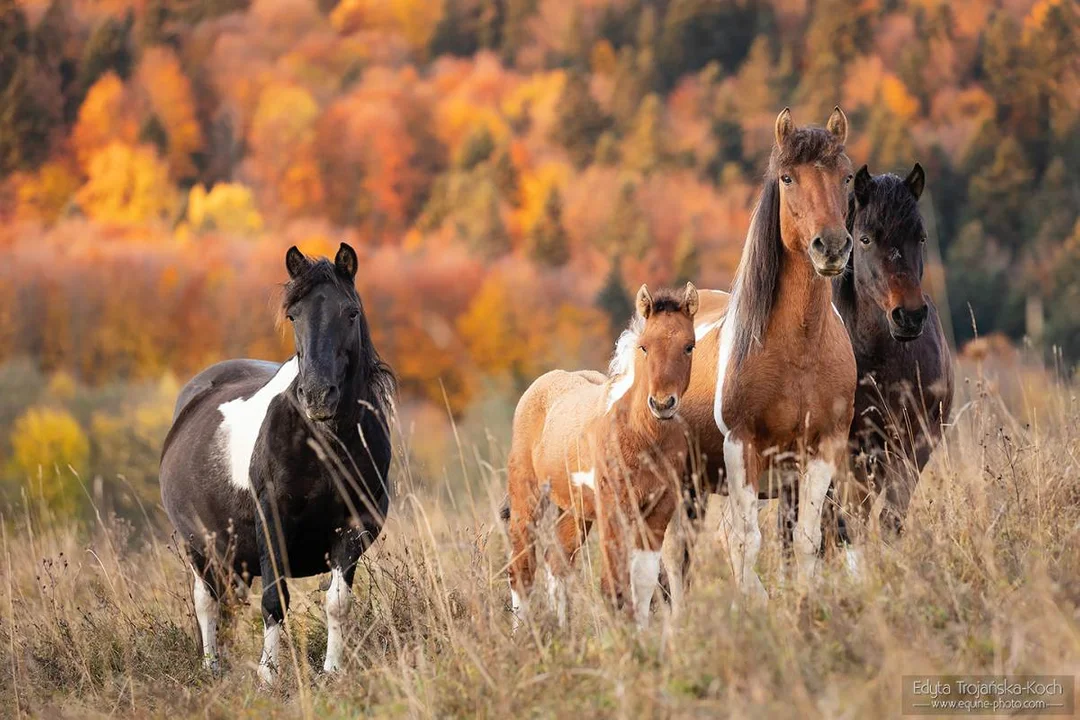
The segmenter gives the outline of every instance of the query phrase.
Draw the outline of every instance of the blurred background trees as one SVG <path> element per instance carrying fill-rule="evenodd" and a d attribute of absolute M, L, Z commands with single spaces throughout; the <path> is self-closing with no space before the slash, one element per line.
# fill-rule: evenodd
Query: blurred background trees
<path fill-rule="evenodd" d="M 171 415 L 170 388 L 204 365 L 227 356 L 286 357 L 291 340 L 274 327 L 274 295 L 287 245 L 325 254 L 347 239 L 363 257 L 359 280 L 378 342 L 401 375 L 404 410 L 446 406 L 460 420 L 496 394 L 510 404 L 527 381 L 550 367 L 601 367 L 641 282 L 727 288 L 736 265 L 779 109 L 790 104 L 799 123 L 821 123 L 838 103 L 851 119 L 849 155 L 875 172 L 905 172 L 918 159 L 929 173 L 922 207 L 936 232 L 929 259 L 957 343 L 997 331 L 1048 356 L 1056 346 L 1071 366 L 1080 356 L 1080 9 L 1070 0 L 819 0 L 439 0 L 0 0 L 0 455 L 0 474 L 9 486 L 75 470 L 113 483 L 121 512 L 155 496 L 156 454 Z M 51 502 L 76 512 L 87 495 L 64 480 Z"/>

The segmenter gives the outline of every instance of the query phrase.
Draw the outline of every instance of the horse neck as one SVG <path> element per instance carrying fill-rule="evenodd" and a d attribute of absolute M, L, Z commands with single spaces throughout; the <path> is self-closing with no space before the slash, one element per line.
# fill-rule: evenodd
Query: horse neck
<path fill-rule="evenodd" d="M 805 253 L 792 252 L 785 248 L 781 264 L 776 299 L 767 333 L 776 337 L 778 344 L 791 343 L 797 339 L 812 344 L 820 337 L 832 308 L 832 293 L 829 281 L 817 274 Z"/>
<path fill-rule="evenodd" d="M 846 316 L 848 329 L 855 351 L 861 355 L 872 353 L 877 349 L 892 342 L 884 313 L 868 292 L 862 291 L 857 275 L 853 270 L 846 298 Z"/>
<path fill-rule="evenodd" d="M 606 432 L 618 438 L 619 444 L 625 447 L 631 444 L 639 444 L 644 447 L 659 440 L 661 432 L 661 424 L 652 414 L 647 405 L 648 396 L 647 383 L 643 377 L 643 368 L 635 367 L 634 381 L 630 388 L 614 405 L 611 412 L 607 413 L 605 417 L 608 421 Z"/>

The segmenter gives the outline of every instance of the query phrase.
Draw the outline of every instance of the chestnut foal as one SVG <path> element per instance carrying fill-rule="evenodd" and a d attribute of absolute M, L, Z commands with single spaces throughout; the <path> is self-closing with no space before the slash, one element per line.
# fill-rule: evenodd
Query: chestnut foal
<path fill-rule="evenodd" d="M 847 134 L 847 117 L 836 107 L 824 128 L 796 128 L 787 109 L 777 117 L 773 152 L 730 296 L 720 292 L 703 292 L 696 334 L 699 349 L 682 412 L 705 457 L 701 491 L 720 492 L 725 480 L 728 497 L 723 518 L 735 582 L 744 593 L 761 600 L 768 597 L 754 567 L 761 543 L 757 500 L 777 496 L 798 509 L 793 540 L 798 576 L 805 586 L 816 574 L 821 536 L 821 514 L 830 484 L 845 454 L 856 385 L 856 366 L 849 337 L 833 304 L 829 278 L 844 272 L 853 244 L 844 222 L 853 168 L 843 150 Z M 681 603 L 685 550 L 664 551 L 674 609 Z M 772 488 L 767 469 L 781 461 L 786 471 L 797 468 L 795 487 Z M 679 531 L 670 546 L 687 542 L 686 534 Z M 686 504 L 689 517 L 695 514 L 692 502 Z"/>
<path fill-rule="evenodd" d="M 618 341 L 609 376 L 593 371 L 552 371 L 537 379 L 520 399 L 514 416 L 512 445 L 508 461 L 509 531 L 511 546 L 510 577 L 515 627 L 521 622 L 536 570 L 536 523 L 546 496 L 559 510 L 554 547 L 546 553 L 549 593 L 561 626 L 567 623 L 565 580 L 594 520 L 599 523 L 602 541 L 602 590 L 621 610 L 630 607 L 639 627 L 646 627 L 659 569 L 659 552 L 666 529 L 679 500 L 679 483 L 687 460 L 688 440 L 685 425 L 676 417 L 690 377 L 694 342 L 693 318 L 698 306 L 697 290 L 689 282 L 681 296 L 663 290 L 653 297 L 643 284 L 636 298 L 637 313 Z"/>

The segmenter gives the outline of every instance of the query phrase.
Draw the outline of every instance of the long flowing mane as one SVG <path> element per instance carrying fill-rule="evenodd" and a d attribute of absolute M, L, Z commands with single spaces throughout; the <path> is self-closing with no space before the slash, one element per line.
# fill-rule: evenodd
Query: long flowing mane
<path fill-rule="evenodd" d="M 283 286 L 279 318 L 283 317 L 289 306 L 303 298 L 316 287 L 329 282 L 356 301 L 360 309 L 358 320 L 360 343 L 358 363 L 359 385 L 363 394 L 359 400 L 370 404 L 380 422 L 388 427 L 394 412 L 394 400 L 397 390 L 397 379 L 392 369 L 381 357 L 372 340 L 370 329 L 363 303 L 353 283 L 345 281 L 336 271 L 334 264 L 326 258 L 311 261 L 309 268 Z"/>
<path fill-rule="evenodd" d="M 731 360 L 737 369 L 755 347 L 762 344 L 776 299 L 784 252 L 780 228 L 780 193 L 778 179 L 781 168 L 812 163 L 834 168 L 844 155 L 844 148 L 827 129 L 813 127 L 804 127 L 793 131 L 782 146 L 774 146 L 758 202 L 753 212 L 743 253 L 732 286 L 731 311 L 734 333 Z"/>

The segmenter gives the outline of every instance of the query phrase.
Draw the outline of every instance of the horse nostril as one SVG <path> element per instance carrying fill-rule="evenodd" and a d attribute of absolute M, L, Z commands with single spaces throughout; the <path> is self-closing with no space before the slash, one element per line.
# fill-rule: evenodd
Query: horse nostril
<path fill-rule="evenodd" d="M 912 313 L 912 320 L 917 324 L 921 325 L 925 321 L 928 316 L 928 305 L 924 304 L 917 310 Z"/>
<path fill-rule="evenodd" d="M 815 251 L 819 253 L 825 253 L 826 248 L 822 238 L 819 236 L 814 238 L 811 244 L 811 248 Z"/>
<path fill-rule="evenodd" d="M 853 239 L 851 235 L 847 233 L 845 244 L 842 251 L 842 254 L 850 253 L 853 248 Z"/>
<path fill-rule="evenodd" d="M 335 405 L 339 397 L 339 391 L 337 386 L 332 386 L 327 389 L 325 396 L 325 403 L 328 405 Z"/>
<path fill-rule="evenodd" d="M 895 307 L 891 313 L 891 318 L 895 325 L 902 327 L 906 325 L 906 315 L 902 307 Z"/>

